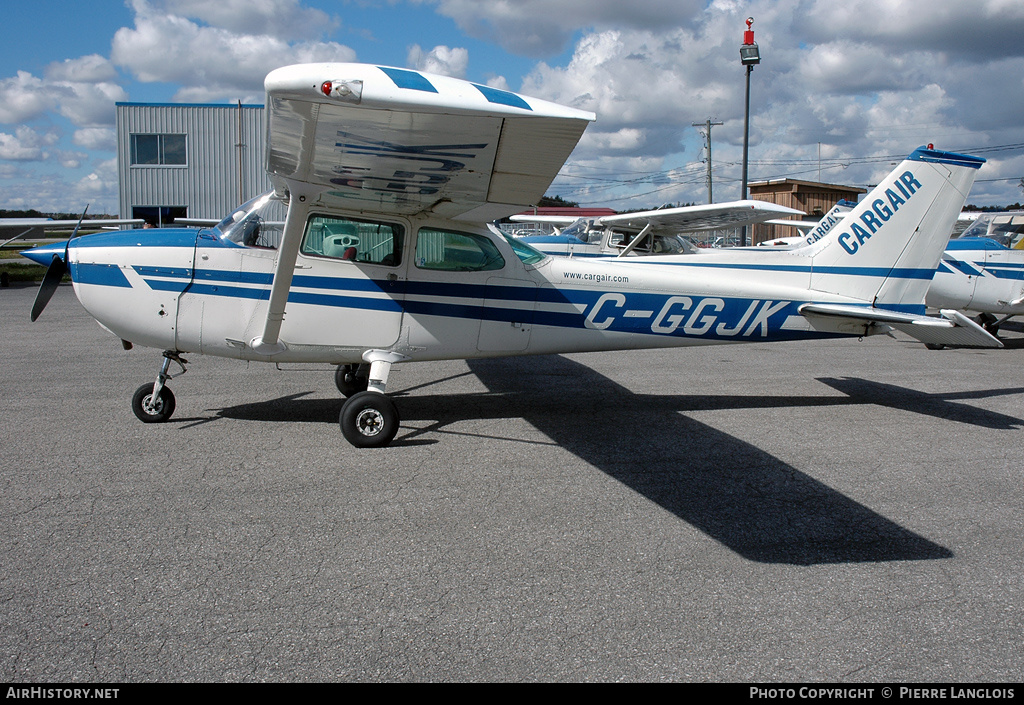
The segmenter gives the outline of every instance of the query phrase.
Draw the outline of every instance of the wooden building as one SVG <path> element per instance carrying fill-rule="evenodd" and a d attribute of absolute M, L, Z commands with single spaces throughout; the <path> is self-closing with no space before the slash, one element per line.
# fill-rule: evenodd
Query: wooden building
<path fill-rule="evenodd" d="M 866 189 L 848 186 L 788 179 L 779 179 L 749 184 L 750 198 L 801 210 L 808 214 L 802 219 L 817 223 L 840 199 L 856 203 L 861 195 L 867 193 Z M 800 234 L 793 229 L 782 226 L 759 224 L 754 226 L 750 244 L 755 244 L 770 239 L 793 236 Z"/>

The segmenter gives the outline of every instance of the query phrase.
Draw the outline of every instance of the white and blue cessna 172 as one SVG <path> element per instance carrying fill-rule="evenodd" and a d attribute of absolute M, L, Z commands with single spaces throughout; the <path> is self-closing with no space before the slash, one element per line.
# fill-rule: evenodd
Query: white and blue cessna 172
<path fill-rule="evenodd" d="M 999 347 L 999 341 L 958 312 L 924 316 L 924 297 L 946 241 L 932 234 L 949 232 L 983 159 L 921 148 L 915 151 L 828 235 L 798 250 L 593 260 L 550 257 L 490 231 L 485 223 L 522 210 L 543 194 L 595 115 L 460 80 L 401 69 L 352 64 L 318 64 L 278 68 L 265 79 L 268 120 L 267 167 L 276 189 L 237 209 L 213 229 L 158 229 L 83 236 L 28 252 L 30 258 L 50 265 L 32 314 L 38 315 L 66 270 L 85 309 L 121 341 L 165 350 L 161 371 L 132 398 L 133 411 L 143 422 L 169 419 L 176 403 L 167 385 L 172 362 L 185 369 L 182 354 L 191 352 L 259 361 L 337 364 L 336 383 L 347 397 L 339 421 L 345 437 L 358 447 L 387 446 L 399 428 L 398 408 L 384 393 L 392 366 L 402 362 L 868 335 L 898 329 L 926 342 Z"/>

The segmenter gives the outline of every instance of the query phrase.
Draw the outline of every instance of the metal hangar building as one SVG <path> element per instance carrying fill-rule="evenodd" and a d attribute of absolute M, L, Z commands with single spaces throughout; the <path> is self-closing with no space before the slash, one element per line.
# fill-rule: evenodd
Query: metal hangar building
<path fill-rule="evenodd" d="M 144 218 L 149 225 L 168 226 L 180 219 L 219 220 L 240 204 L 272 187 L 264 169 L 265 111 L 262 105 L 116 103 L 116 124 L 119 189 L 119 218 Z"/>

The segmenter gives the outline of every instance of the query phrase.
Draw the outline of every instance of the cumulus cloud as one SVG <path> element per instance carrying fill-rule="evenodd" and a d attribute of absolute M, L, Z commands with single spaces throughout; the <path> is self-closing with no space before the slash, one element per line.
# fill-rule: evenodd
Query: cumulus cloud
<path fill-rule="evenodd" d="M 802 6 L 803 11 L 795 19 L 795 27 L 806 37 L 819 43 L 841 34 L 850 39 L 897 50 L 927 50 L 955 56 L 996 59 L 1008 56 L 1024 56 L 1024 45 L 1019 41 L 1024 28 L 1024 4 L 1011 0 L 903 0 L 899 3 L 888 0 L 861 0 L 855 3 L 807 3 Z"/>
<path fill-rule="evenodd" d="M 414 45 L 408 50 L 407 63 L 409 67 L 431 73 L 459 78 L 465 77 L 469 61 L 468 51 L 463 48 L 450 48 L 446 46 L 437 46 L 425 53 L 419 45 Z"/>
<path fill-rule="evenodd" d="M 203 26 L 183 16 L 155 14 L 145 3 L 137 2 L 137 13 L 134 27 L 119 29 L 113 38 L 111 60 L 144 82 L 162 82 L 183 85 L 183 95 L 234 98 L 241 94 L 261 94 L 263 78 L 273 69 L 293 63 L 328 61 L 353 61 L 356 53 L 349 47 L 332 42 L 304 41 L 291 44 L 277 36 L 245 34 L 220 27 Z"/>
<path fill-rule="evenodd" d="M 944 148 L 964 150 L 1024 142 L 1020 116 L 1024 111 L 1024 5 L 1018 0 L 900 0 L 859 0 L 842 6 L 820 0 L 645 0 L 630 4 L 615 0 L 403 0 L 449 18 L 465 33 L 518 55 L 547 59 L 524 71 L 496 65 L 480 70 L 482 51 L 469 52 L 447 37 L 447 45 L 408 44 L 406 66 L 459 77 L 485 75 L 487 84 L 594 111 L 598 115 L 557 185 L 576 189 L 561 194 L 591 203 L 637 195 L 638 202 L 614 201 L 621 207 L 704 200 L 702 141 L 693 125 L 709 118 L 725 123 L 713 130 L 716 194 L 737 195 L 743 126 L 744 72 L 737 55 L 746 16 L 752 16 L 762 59 L 751 80 L 751 180 L 780 177 L 817 178 L 817 156 L 822 155 L 822 179 L 860 185 L 870 183 L 889 165 L 884 156 L 902 154 L 929 140 Z M 97 176 L 80 185 L 83 189 L 116 182 L 116 174 L 98 172 L 77 150 L 113 151 L 113 102 L 128 99 L 119 76 L 171 86 L 176 100 L 194 102 L 263 101 L 263 76 L 280 65 L 312 61 L 354 61 L 356 50 L 331 40 L 341 23 L 330 8 L 343 15 L 349 4 L 308 8 L 302 0 L 129 0 L 135 22 L 115 33 L 109 58 L 95 54 L 50 64 L 40 77 L 24 71 L 0 80 L 0 152 L 7 170 L 37 158 L 79 164 Z M 986 172 L 1010 178 L 1024 158 L 1000 154 L 985 167 L 976 190 L 1021 198 L 1015 182 L 985 183 Z M 73 144 L 47 144 L 54 114 L 74 123 Z"/>
<path fill-rule="evenodd" d="M 34 119 L 54 107 L 56 101 L 51 91 L 47 88 L 42 80 L 24 71 L 18 71 L 16 77 L 0 80 L 0 123 L 19 123 Z"/>
<path fill-rule="evenodd" d="M 59 139 L 59 135 L 55 132 L 51 131 L 40 133 L 27 126 L 19 126 L 13 135 L 5 133 L 0 133 L 0 159 L 16 161 L 40 161 L 48 157 L 47 148 L 52 147 Z"/>
<path fill-rule="evenodd" d="M 95 84 L 62 82 L 54 85 L 60 91 L 59 112 L 74 124 L 83 126 L 106 125 L 113 125 L 115 121 L 114 103 L 127 100 L 128 94 L 122 87 L 114 83 L 104 82 Z"/>
<path fill-rule="evenodd" d="M 66 169 L 77 169 L 81 167 L 88 158 L 88 154 L 73 151 L 61 150 L 57 150 L 56 157 L 59 164 Z"/>
<path fill-rule="evenodd" d="M 475 0 L 415 0 L 435 5 L 438 12 L 452 19 L 468 34 L 500 45 L 509 52 L 534 57 L 552 56 L 561 53 L 576 31 L 585 28 L 621 28 L 653 30 L 687 23 L 704 8 L 702 0 L 646 0 L 642 2 L 624 3 L 618 0 L 493 0 L 486 2 Z"/>
<path fill-rule="evenodd" d="M 75 59 L 69 59 L 51 64 L 46 68 L 45 76 L 48 81 L 55 81 L 77 83 L 104 83 L 116 80 L 117 76 L 116 70 L 110 60 L 97 54 L 93 54 Z"/>
<path fill-rule="evenodd" d="M 198 20 L 207 25 L 224 29 L 236 34 L 245 35 L 270 36 L 284 40 L 294 40 L 305 42 L 318 39 L 335 30 L 340 24 L 339 20 L 318 9 L 303 7 L 298 0 L 219 0 L 213 2 L 203 0 L 133 0 L 132 5 L 137 14 L 150 16 L 171 15 Z"/>
<path fill-rule="evenodd" d="M 114 129 L 103 127 L 93 127 L 76 130 L 73 136 L 73 143 L 76 145 L 85 149 L 99 151 L 116 151 L 116 133 Z"/>
<path fill-rule="evenodd" d="M 989 144 L 1024 142 L 1019 116 L 1024 109 L 1024 61 L 1019 40 L 1024 4 L 984 0 L 974 7 L 950 1 L 889 3 L 869 0 L 840 7 L 820 0 L 717 0 L 699 8 L 688 8 L 660 27 L 646 27 L 641 20 L 613 29 L 601 27 L 602 15 L 581 10 L 572 58 L 555 66 L 540 62 L 522 81 L 521 92 L 593 111 L 599 116 L 574 154 L 575 163 L 594 168 L 615 164 L 624 171 L 627 154 L 663 161 L 659 175 L 619 179 L 619 190 L 632 192 L 675 201 L 701 200 L 704 181 L 690 176 L 703 144 L 692 124 L 711 118 L 725 123 L 713 130 L 716 178 L 730 190 L 738 180 L 743 131 L 744 72 L 737 55 L 746 16 L 752 16 L 763 62 L 751 74 L 751 180 L 782 177 L 817 178 L 817 153 L 823 154 L 822 179 L 860 185 L 876 182 L 890 166 L 886 156 L 904 154 L 929 140 L 946 149 L 982 148 Z M 500 2 L 472 12 L 453 0 L 439 3 L 443 12 L 462 8 L 465 16 L 501 23 Z M 562 193 L 571 198 L 596 192 L 589 187 Z M 875 163 L 863 163 L 871 154 L 880 156 Z M 984 47 L 983 36 L 991 37 L 992 47 Z M 670 183 L 653 188 L 659 177 Z"/>
<path fill-rule="evenodd" d="M 48 67 L 45 78 L 39 78 L 21 70 L 15 77 L 0 81 L 0 123 L 21 123 L 33 120 L 54 109 L 77 125 L 114 124 L 114 102 L 127 99 L 127 93 L 117 84 L 104 79 L 110 77 L 111 65 L 92 55 L 80 61 L 70 61 Z"/>

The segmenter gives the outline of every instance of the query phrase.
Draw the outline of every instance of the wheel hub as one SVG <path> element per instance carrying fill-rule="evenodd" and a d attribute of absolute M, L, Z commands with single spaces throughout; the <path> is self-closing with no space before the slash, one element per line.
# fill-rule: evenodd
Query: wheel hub
<path fill-rule="evenodd" d="M 356 427 L 362 435 L 369 437 L 377 436 L 384 429 L 384 419 L 382 414 L 378 411 L 374 409 L 364 409 L 357 414 L 356 419 Z"/>

